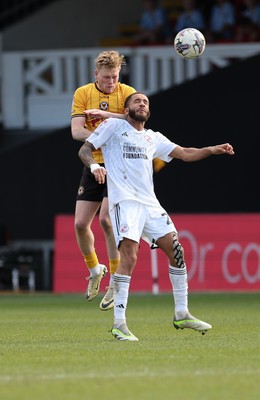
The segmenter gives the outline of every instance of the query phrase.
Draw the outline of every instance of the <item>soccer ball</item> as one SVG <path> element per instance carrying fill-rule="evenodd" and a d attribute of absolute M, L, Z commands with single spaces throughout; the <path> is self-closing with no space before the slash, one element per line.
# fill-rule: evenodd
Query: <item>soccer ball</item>
<path fill-rule="evenodd" d="M 206 44 L 205 38 L 203 34 L 198 30 L 194 28 L 187 28 L 180 31 L 176 36 L 174 40 L 174 47 L 177 53 L 181 56 L 188 59 L 195 59 L 199 57 L 204 52 Z"/>

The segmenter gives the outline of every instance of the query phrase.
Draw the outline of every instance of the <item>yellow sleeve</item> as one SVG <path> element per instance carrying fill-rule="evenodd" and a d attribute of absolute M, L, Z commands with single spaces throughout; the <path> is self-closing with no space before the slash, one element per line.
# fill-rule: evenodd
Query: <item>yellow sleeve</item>
<path fill-rule="evenodd" d="M 87 95 L 85 87 L 79 87 L 74 93 L 73 97 L 71 113 L 71 116 L 85 116 L 85 114 L 84 112 L 87 108 Z"/>
<path fill-rule="evenodd" d="M 167 163 L 162 160 L 158 158 L 155 158 L 153 161 L 153 169 L 155 173 L 158 173 L 161 169 L 165 167 Z"/>

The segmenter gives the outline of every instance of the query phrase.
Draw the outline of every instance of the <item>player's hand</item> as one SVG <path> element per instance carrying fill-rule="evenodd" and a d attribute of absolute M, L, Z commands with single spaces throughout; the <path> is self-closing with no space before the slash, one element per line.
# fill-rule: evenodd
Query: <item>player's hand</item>
<path fill-rule="evenodd" d="M 217 154 L 215 155 L 222 154 L 235 155 L 232 144 L 226 143 L 225 144 L 221 144 L 219 145 L 213 146 L 213 154 Z"/>
<path fill-rule="evenodd" d="M 105 179 L 107 172 L 105 168 L 101 166 L 100 167 L 100 168 L 95 169 L 92 173 L 94 176 L 96 180 L 99 184 L 103 184 L 105 183 Z"/>

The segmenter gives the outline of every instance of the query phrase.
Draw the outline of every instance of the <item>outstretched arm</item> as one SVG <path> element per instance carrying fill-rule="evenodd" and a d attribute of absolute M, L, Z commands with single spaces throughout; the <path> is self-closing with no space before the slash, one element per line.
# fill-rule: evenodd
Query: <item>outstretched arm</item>
<path fill-rule="evenodd" d="M 75 117 L 71 119 L 71 131 L 73 139 L 75 140 L 84 142 L 91 134 L 93 132 L 85 128 L 85 117 L 79 116 L 80 117 Z M 116 118 L 124 119 L 126 118 L 126 114 L 114 113 L 97 109 L 88 109 L 90 110 L 85 110 L 84 113 L 92 118 L 98 119 L 106 119 L 111 117 Z"/>
<path fill-rule="evenodd" d="M 107 173 L 106 169 L 98 164 L 96 162 L 93 158 L 92 155 L 92 151 L 96 149 L 95 148 L 91 143 L 86 141 L 81 147 L 78 153 L 79 157 L 84 164 L 85 165 L 90 168 L 91 172 L 95 177 L 96 181 L 101 184 L 106 182 L 105 181 L 105 177 Z"/>
<path fill-rule="evenodd" d="M 104 111 L 99 109 L 88 109 L 83 112 L 91 117 L 100 118 L 108 118 L 112 117 L 115 118 L 126 119 L 126 114 L 120 113 L 113 113 L 108 111 Z"/>
<path fill-rule="evenodd" d="M 190 148 L 178 146 L 174 148 L 174 150 L 169 154 L 170 156 L 171 157 L 179 159 L 185 162 L 192 162 L 201 160 L 208 157 L 212 155 L 219 155 L 223 154 L 234 155 L 234 151 L 232 145 L 228 144 L 230 143 L 224 143 L 226 144 L 214 145 L 216 146 L 211 146 L 200 148 L 194 148 L 190 147 Z"/>

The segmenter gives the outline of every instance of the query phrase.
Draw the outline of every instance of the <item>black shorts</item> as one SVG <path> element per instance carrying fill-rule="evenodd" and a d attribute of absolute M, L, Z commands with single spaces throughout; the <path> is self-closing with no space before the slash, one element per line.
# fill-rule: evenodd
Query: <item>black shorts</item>
<path fill-rule="evenodd" d="M 96 181 L 94 176 L 91 172 L 90 168 L 86 167 L 84 167 L 83 172 L 78 190 L 77 196 L 76 200 L 80 200 L 98 202 L 102 201 L 104 197 L 107 197 L 107 186 L 106 181 L 104 184 L 100 184 Z M 104 163 L 99 165 L 104 166 Z"/>

